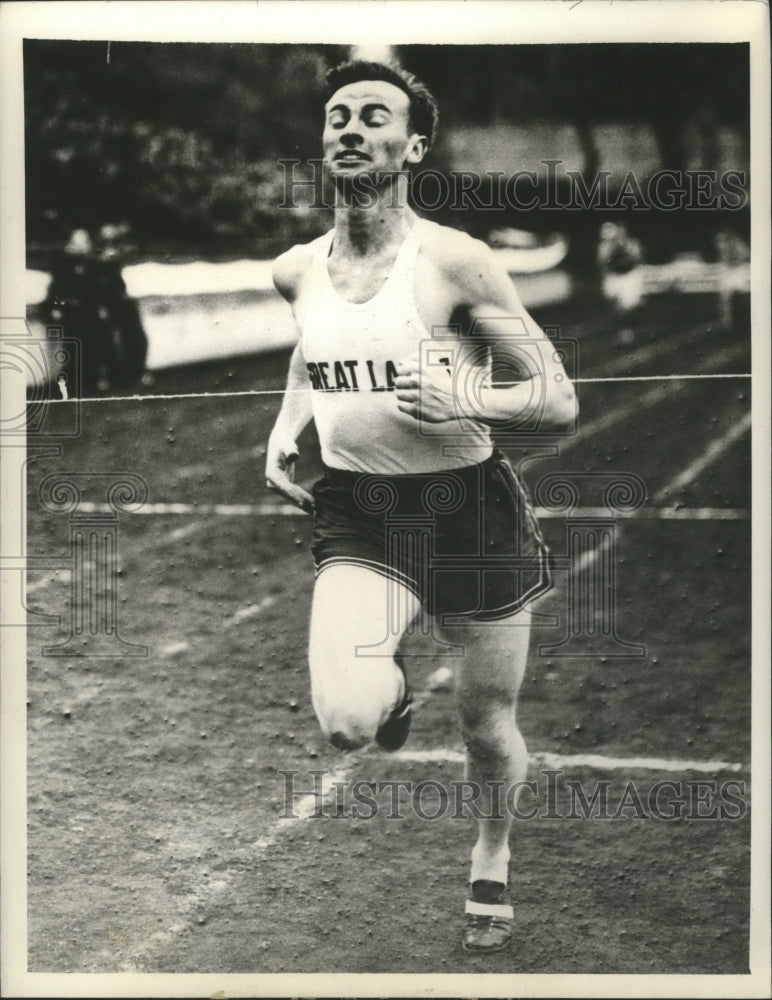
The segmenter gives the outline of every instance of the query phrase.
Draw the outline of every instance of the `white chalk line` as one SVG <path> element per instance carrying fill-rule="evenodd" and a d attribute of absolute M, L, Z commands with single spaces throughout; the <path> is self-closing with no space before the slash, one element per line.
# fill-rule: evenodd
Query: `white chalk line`
<path fill-rule="evenodd" d="M 182 641 L 174 641 L 167 644 L 159 649 L 159 656 L 162 658 L 168 658 L 177 655 L 190 649 L 190 643 L 182 639 Z"/>
<path fill-rule="evenodd" d="M 170 542 L 176 542 L 181 541 L 195 533 L 203 526 L 196 521 L 170 531 L 166 538 Z"/>
<path fill-rule="evenodd" d="M 224 628 L 229 628 L 256 617 L 264 610 L 276 604 L 276 597 L 269 595 L 256 603 L 252 603 L 238 610 L 230 617 L 224 620 L 223 625 Z"/>
<path fill-rule="evenodd" d="M 159 504 L 131 510 L 130 513 L 165 515 L 202 515 L 200 519 L 172 530 L 160 540 L 153 539 L 145 543 L 132 546 L 132 557 L 137 556 L 151 550 L 156 551 L 160 544 L 181 541 L 206 528 L 208 524 L 207 517 L 212 515 L 225 516 L 308 516 L 297 507 L 284 503 L 268 503 L 260 505 L 196 504 Z M 30 596 L 43 589 L 57 583 L 70 584 L 72 575 L 68 568 L 40 569 L 20 566 L 27 574 L 26 596 Z M 87 513 L 115 513 L 108 504 L 83 501 L 78 508 Z M 29 583 L 29 575 L 45 573 L 45 577 Z M 303 488 L 310 489 L 311 482 L 300 482 Z"/>
<path fill-rule="evenodd" d="M 597 755 L 577 755 L 570 757 L 544 753 L 531 755 L 533 761 L 549 767 L 578 766 L 632 768 L 685 771 L 742 770 L 742 765 L 725 762 L 667 761 L 656 758 L 607 758 Z M 157 514 L 188 514 L 230 516 L 260 515 L 297 516 L 303 512 L 288 504 L 245 504 L 237 505 L 151 504 L 139 509 L 136 513 Z M 725 509 L 697 508 L 663 508 L 658 510 L 630 512 L 621 516 L 668 517 L 683 519 L 746 519 L 750 512 Z M 391 758 L 417 760 L 441 759 L 462 762 L 465 757 L 461 751 L 405 751 Z M 321 787 L 322 798 L 329 796 L 337 783 L 346 781 L 359 760 L 351 758 L 347 767 L 341 768 L 324 777 Z M 258 615 L 262 609 L 274 603 L 274 599 L 268 598 L 261 602 L 245 607 L 226 620 L 226 627 Z M 588 379 L 584 381 L 664 381 L 698 377 L 750 377 L 746 375 L 721 375 L 712 376 L 684 376 L 609 378 Z M 430 678 L 426 692 L 415 701 L 417 705 L 426 700 L 432 690 L 446 682 L 452 672 L 443 667 Z M 308 818 L 318 807 L 318 797 L 315 792 L 302 798 L 296 812 L 298 819 Z M 256 850 L 264 850 L 276 843 L 288 826 L 285 822 L 276 825 L 270 834 L 253 845 Z M 183 925 L 178 924 L 151 936 L 148 945 L 172 940 L 175 932 L 183 929 Z M 275 391 L 246 391 L 238 393 L 206 393 L 184 394 L 184 398 L 230 395 L 270 395 Z M 189 648 L 187 643 L 170 643 L 161 652 L 165 655 L 174 655 Z M 588 508 L 573 512 L 577 516 L 609 515 L 605 508 Z M 108 505 L 83 503 L 80 508 L 85 512 L 111 511 Z M 175 395 L 160 397 L 105 397 L 117 402 L 122 399 L 181 398 Z M 190 896 L 190 911 L 201 907 L 201 896 Z M 537 512 L 542 517 L 559 517 L 563 515 L 544 509 Z M 178 539 L 192 531 L 193 525 L 173 533 Z M 712 451 L 716 457 L 724 449 L 715 441 Z M 217 886 L 218 892 L 227 887 L 227 882 L 221 879 Z"/>
<path fill-rule="evenodd" d="M 186 503 L 180 502 L 154 502 L 127 509 L 125 513 L 133 515 L 193 515 L 230 517 L 237 516 L 249 516 L 257 514 L 282 516 L 301 514 L 301 509 L 288 504 L 271 503 L 261 504 Z M 80 501 L 77 510 L 84 513 L 107 513 L 114 512 L 114 508 L 103 502 L 92 502 Z"/>
<path fill-rule="evenodd" d="M 198 504 L 157 502 L 148 504 L 127 513 L 150 516 L 191 516 L 195 515 L 231 517 L 252 516 L 309 516 L 295 505 L 280 503 L 240 504 Z M 629 511 L 611 511 L 605 507 L 580 507 L 571 511 L 570 517 L 601 518 L 672 520 L 749 520 L 751 513 L 747 508 L 696 508 L 671 506 L 667 507 L 646 507 Z M 79 511 L 86 513 L 110 513 L 114 510 L 106 503 L 80 502 Z M 534 512 L 539 519 L 562 519 L 568 516 L 565 511 L 558 511 L 545 507 L 535 507 Z M 202 523 L 179 530 L 180 534 L 175 534 L 175 538 L 183 537 L 202 527 Z"/>
<path fill-rule="evenodd" d="M 63 569 L 50 570 L 46 571 L 42 570 L 38 571 L 28 569 L 26 573 L 39 572 L 45 572 L 46 576 L 40 580 L 27 584 L 25 592 L 28 596 L 48 586 L 53 583 L 60 582 L 64 584 L 70 584 L 72 579 L 72 573 L 70 569 Z"/>
<path fill-rule="evenodd" d="M 294 505 L 275 503 L 251 504 L 214 504 L 150 503 L 131 513 L 158 516 L 216 516 L 229 517 L 256 516 L 307 517 L 306 513 Z M 614 511 L 613 520 L 666 520 L 712 522 L 745 522 L 751 519 L 751 509 L 739 508 L 695 508 L 673 506 L 669 507 L 645 507 L 632 511 Z M 28 569 L 27 574 L 46 572 L 46 577 L 26 584 L 27 597 L 55 583 L 70 584 L 72 571 L 65 569 L 51 571 Z M 594 562 L 610 546 L 610 539 L 604 536 L 600 546 L 585 553 L 575 568 L 575 572 L 581 572 Z M 206 521 L 199 520 L 172 531 L 165 537 L 168 542 L 178 541 L 206 528 Z M 570 517 L 609 519 L 613 514 L 605 507 L 578 507 L 571 512 Z M 538 519 L 564 519 L 570 515 L 548 508 L 536 507 L 534 513 Z M 79 509 L 87 513 L 109 513 L 113 510 L 106 504 L 82 502 Z"/>
<path fill-rule="evenodd" d="M 292 815 L 278 819 L 270 830 L 251 844 L 252 857 L 255 861 L 303 823 L 313 817 L 331 797 L 338 786 L 348 785 L 363 756 L 408 763 L 442 763 L 465 764 L 465 755 L 462 751 L 443 748 L 428 750 L 405 750 L 389 753 L 368 748 L 355 757 L 350 757 L 345 765 L 323 775 L 316 789 L 306 793 L 293 793 Z M 747 770 L 746 766 L 737 762 L 638 757 L 620 758 L 594 754 L 561 755 L 549 752 L 533 752 L 528 757 L 532 765 L 559 771 L 569 768 L 589 768 L 602 771 L 619 770 L 630 772 L 641 770 L 669 773 L 739 773 Z M 146 962 L 153 947 L 171 944 L 177 934 L 185 931 L 185 921 L 190 921 L 196 912 L 205 911 L 207 906 L 202 893 L 191 894 L 177 904 L 177 919 L 173 925 L 150 935 L 143 946 L 141 955 Z M 415 702 L 420 703 L 426 700 L 433 688 L 445 682 L 448 668 L 442 667 L 431 676 L 426 690 Z M 230 888 L 232 878 L 222 877 L 207 887 L 207 902 Z M 137 969 L 135 962 L 124 964 L 124 972 Z"/>
<path fill-rule="evenodd" d="M 734 442 L 738 440 L 752 427 L 752 413 L 747 413 L 721 437 L 711 442 L 704 452 L 685 469 L 656 493 L 654 497 L 655 502 L 661 502 L 669 494 L 683 486 L 689 485 L 694 479 L 724 453 Z"/>
<path fill-rule="evenodd" d="M 647 770 L 677 773 L 696 772 L 700 773 L 741 772 L 749 769 L 748 765 L 720 760 L 707 761 L 650 757 L 618 757 L 595 754 L 564 755 L 550 752 L 534 752 L 529 754 L 529 761 L 533 764 L 549 768 L 591 768 L 599 770 Z M 444 748 L 428 750 L 402 750 L 381 756 L 394 760 L 418 763 L 465 763 L 464 751 Z"/>
<path fill-rule="evenodd" d="M 250 846 L 252 861 L 257 864 L 261 855 L 280 842 L 282 838 L 298 828 L 298 824 L 308 820 L 335 791 L 337 785 L 348 784 L 362 757 L 371 753 L 371 747 L 366 747 L 355 756 L 350 755 L 344 765 L 324 774 L 318 788 L 307 793 L 293 793 L 292 815 L 278 818 L 265 835 L 255 840 Z M 125 962 L 121 971 L 142 971 L 137 967 L 148 962 L 154 950 L 172 944 L 176 936 L 183 933 L 195 914 L 206 910 L 207 903 L 203 892 L 189 894 L 178 902 L 176 908 L 176 921 L 170 926 L 150 934 L 139 950 L 135 948 L 133 960 Z M 414 698 L 413 705 L 419 708 L 437 687 L 444 685 L 452 676 L 452 672 L 447 666 L 441 666 L 429 677 L 426 689 Z M 233 876 L 220 876 L 216 883 L 207 885 L 206 899 L 210 901 L 230 888 Z"/>
<path fill-rule="evenodd" d="M 553 519 L 566 517 L 615 519 L 624 520 L 686 520 L 709 521 L 745 521 L 751 518 L 751 510 L 744 508 L 692 508 L 676 506 L 672 507 L 644 507 L 637 510 L 625 511 L 611 511 L 605 507 L 582 507 L 574 509 L 569 515 L 546 508 L 537 507 L 533 511 L 539 519 Z"/>
<path fill-rule="evenodd" d="M 302 514 L 298 509 L 286 504 L 234 505 L 215 504 L 211 505 L 153 504 L 140 509 L 136 513 L 214 514 L 222 516 L 241 516 L 257 513 L 282 516 Z M 177 906 L 178 918 L 174 925 L 150 935 L 137 958 L 147 957 L 152 947 L 169 943 L 186 928 L 184 921 L 203 906 L 202 894 L 192 894 Z M 600 766 L 599 761 L 614 760 L 591 755 L 568 758 L 547 754 L 534 754 L 531 759 L 548 767 L 571 766 Z M 338 783 L 345 782 L 358 764 L 358 759 L 350 758 L 347 765 L 325 776 L 321 788 L 322 797 L 328 797 Z M 254 843 L 253 848 L 257 854 L 270 848 L 291 828 L 292 821 L 279 820 L 269 834 Z M 194 398 L 227 395 L 267 395 L 275 392 L 246 391 L 238 393 L 203 393 L 150 397 L 104 397 L 113 401 L 155 398 Z M 426 691 L 416 699 L 416 706 L 425 701 L 433 690 L 447 682 L 452 674 L 448 667 L 442 667 L 429 678 Z M 318 807 L 319 796 L 312 792 L 301 800 L 295 811 L 299 820 L 310 817 Z M 227 621 L 231 624 L 256 616 L 262 608 L 274 603 L 272 599 L 266 599 L 266 603 L 248 606 L 237 612 Z M 721 769 L 740 770 L 742 766 L 720 762 L 675 762 L 690 765 L 687 770 L 710 770 L 715 765 L 722 765 Z M 630 758 L 617 766 L 646 768 L 656 758 Z M 188 648 L 188 643 L 170 643 L 161 651 L 165 656 L 174 655 Z M 219 894 L 229 887 L 230 879 L 221 879 L 209 886 L 209 895 Z M 84 512 L 111 511 L 108 505 L 84 504 L 80 507 Z M 457 758 L 447 756 L 442 759 L 463 759 L 463 753 L 456 751 L 424 751 L 430 753 L 457 754 Z M 421 751 L 413 751 L 414 757 L 403 751 L 391 758 L 417 759 Z M 682 518 L 688 517 L 687 509 L 670 508 L 674 516 Z M 194 529 L 192 525 L 177 531 L 176 537 L 181 538 Z M 707 519 L 706 509 L 699 509 L 698 519 Z M 545 510 L 541 516 L 561 516 Z M 721 518 L 730 518 L 730 513 L 721 510 Z M 747 512 L 733 512 L 740 518 L 744 519 Z M 125 969 L 137 968 L 133 963 L 126 963 Z"/>
<path fill-rule="evenodd" d="M 654 497 L 655 502 L 660 502 L 674 490 L 690 484 L 697 476 L 714 462 L 734 443 L 751 428 L 752 414 L 747 413 L 721 437 L 711 442 L 702 454 L 684 470 L 658 490 Z M 592 565 L 611 545 L 611 536 L 605 535 L 598 548 L 587 550 L 572 571 L 579 574 Z M 682 511 L 687 508 L 665 508 L 665 509 Z M 619 540 L 619 532 L 617 531 L 615 542 Z M 745 511 L 746 516 L 750 513 Z"/>
<path fill-rule="evenodd" d="M 142 967 L 148 963 L 154 950 L 171 944 L 179 934 L 184 932 L 197 912 L 200 916 L 206 909 L 205 898 L 211 904 L 212 899 L 231 887 L 232 877 L 228 876 L 207 883 L 206 892 L 192 893 L 176 902 L 174 923 L 149 935 L 140 947 L 134 949 L 132 960 L 125 960 L 120 971 L 129 972 L 142 971 Z M 241 608 L 222 623 L 224 628 L 235 626 L 242 622 L 257 617 L 262 611 L 276 604 L 276 597 L 269 595 L 260 601 Z M 349 761 L 346 767 L 325 775 L 321 784 L 322 799 L 326 799 L 335 788 L 335 782 L 346 781 L 355 762 Z M 251 845 L 255 857 L 275 844 L 285 831 L 280 822 L 275 824 L 267 836 L 259 839 Z M 308 819 L 317 807 L 318 797 L 312 793 L 306 796 L 297 796 L 299 804 L 293 807 L 298 819 Z M 185 640 L 169 643 L 159 650 L 160 658 L 167 659 L 185 652 L 191 647 Z"/>
<path fill-rule="evenodd" d="M 221 628 L 225 629 L 237 626 L 243 622 L 257 617 L 265 610 L 276 604 L 277 598 L 272 595 L 269 595 L 255 603 L 251 603 L 237 610 L 234 614 L 223 620 Z M 191 647 L 189 642 L 185 640 L 171 642 L 160 648 L 158 655 L 162 659 L 167 659 L 188 651 Z"/>
<path fill-rule="evenodd" d="M 671 506 L 667 507 L 645 507 L 631 511 L 610 511 L 605 507 L 580 507 L 571 511 L 570 517 L 624 520 L 690 521 L 707 522 L 719 521 L 730 522 L 750 521 L 752 510 L 744 508 L 698 508 Z M 308 517 L 306 513 L 294 505 L 278 503 L 246 504 L 209 504 L 149 503 L 131 513 L 154 516 L 210 516 L 233 517 L 249 516 L 262 517 Z M 52 571 L 28 569 L 27 574 L 46 573 L 44 578 L 26 584 L 26 594 L 30 596 L 55 583 L 70 584 L 72 572 L 66 568 Z M 170 542 L 179 541 L 206 528 L 206 521 L 200 520 L 169 532 L 165 539 Z M 534 513 L 538 519 L 566 519 L 567 513 L 543 507 L 534 507 Z M 605 538 L 599 550 L 591 550 L 582 557 L 576 569 L 582 570 L 609 546 Z M 82 502 L 79 509 L 87 513 L 109 513 L 113 510 L 106 504 Z"/>
<path fill-rule="evenodd" d="M 654 406 L 679 393 L 683 387 L 684 382 L 664 380 L 664 384 L 655 386 L 647 392 L 633 400 L 629 398 L 600 417 L 585 424 L 580 424 L 576 433 L 564 439 L 560 445 L 560 452 L 562 456 L 572 448 L 596 434 L 618 426 L 622 421 L 631 419 L 639 414 L 642 409 Z M 711 368 L 719 367 L 743 353 L 745 349 L 742 344 L 734 347 L 720 350 L 710 356 L 699 366 L 709 372 Z"/>
<path fill-rule="evenodd" d="M 621 355 L 600 364 L 596 371 L 596 377 L 607 377 L 625 373 L 631 367 L 639 367 L 655 359 L 660 359 L 700 340 L 704 334 L 710 334 L 715 330 L 716 321 L 708 321 L 688 328 L 674 336 L 654 331 L 654 339 L 652 343 L 636 347 L 632 345 L 620 345 Z"/>
<path fill-rule="evenodd" d="M 233 876 L 225 875 L 207 884 L 205 892 L 192 893 L 176 902 L 176 914 L 174 923 L 149 935 L 139 948 L 134 949 L 132 960 L 124 961 L 121 971 L 128 972 L 142 971 L 142 967 L 148 964 L 154 951 L 173 945 L 176 938 L 185 932 L 197 915 L 204 921 L 207 909 L 215 899 L 231 888 Z M 300 822 L 308 820 L 333 793 L 337 784 L 346 784 L 356 763 L 352 757 L 346 765 L 322 776 L 319 793 L 312 792 L 307 794 L 296 793 L 293 800 L 291 816 L 277 820 L 266 835 L 254 841 L 250 846 L 252 860 L 257 864 L 260 856 L 275 845 Z"/>
<path fill-rule="evenodd" d="M 571 572 L 575 575 L 579 575 L 594 564 L 597 560 L 611 548 L 612 544 L 612 536 L 608 533 L 604 533 L 601 543 L 595 548 L 586 550 L 577 563 L 571 565 Z M 618 530 L 613 538 L 613 542 L 617 542 L 619 538 Z"/>

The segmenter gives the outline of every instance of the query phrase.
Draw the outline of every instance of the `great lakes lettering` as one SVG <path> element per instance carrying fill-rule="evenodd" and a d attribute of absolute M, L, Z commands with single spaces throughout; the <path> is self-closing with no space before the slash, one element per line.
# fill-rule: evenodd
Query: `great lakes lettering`
<path fill-rule="evenodd" d="M 364 367 L 360 366 L 358 359 L 332 361 L 307 362 L 310 383 L 314 390 L 325 392 L 366 391 L 395 391 L 394 381 L 398 373 L 394 361 L 377 362 L 370 360 L 364 361 Z M 443 358 L 438 360 L 451 373 L 449 358 Z"/>
<path fill-rule="evenodd" d="M 368 359 L 361 365 L 358 359 L 350 360 L 307 362 L 310 383 L 314 390 L 330 392 L 353 391 L 394 391 L 394 381 L 397 376 L 397 369 L 394 361 L 376 362 Z"/>

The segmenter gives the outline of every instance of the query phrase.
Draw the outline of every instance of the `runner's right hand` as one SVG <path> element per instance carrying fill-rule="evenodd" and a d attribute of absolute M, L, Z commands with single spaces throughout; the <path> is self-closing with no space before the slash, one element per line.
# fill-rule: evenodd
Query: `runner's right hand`
<path fill-rule="evenodd" d="M 272 436 L 268 442 L 265 473 L 267 488 L 278 492 L 307 513 L 311 514 L 314 510 L 314 503 L 312 495 L 294 483 L 295 471 L 295 464 L 298 457 L 298 451 L 295 441 L 283 442 Z"/>

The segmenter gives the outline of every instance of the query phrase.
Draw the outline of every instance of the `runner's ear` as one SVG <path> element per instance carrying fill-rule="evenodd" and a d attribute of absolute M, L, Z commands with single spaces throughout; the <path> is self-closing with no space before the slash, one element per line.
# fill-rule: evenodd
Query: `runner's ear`
<path fill-rule="evenodd" d="M 422 161 L 428 150 L 428 142 L 426 137 L 417 133 L 413 133 L 410 137 L 408 146 L 405 157 L 405 163 L 409 164 L 418 163 Z"/>

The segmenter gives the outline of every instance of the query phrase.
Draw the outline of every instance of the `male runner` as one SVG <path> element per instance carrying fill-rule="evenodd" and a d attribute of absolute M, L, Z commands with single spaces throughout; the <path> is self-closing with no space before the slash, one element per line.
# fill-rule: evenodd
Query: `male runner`
<path fill-rule="evenodd" d="M 324 157 L 336 187 L 334 229 L 311 244 L 293 247 L 275 261 L 274 284 L 292 307 L 301 336 L 290 363 L 287 390 L 267 447 L 267 484 L 314 515 L 313 552 L 317 570 L 311 616 L 309 652 L 312 700 L 323 731 L 338 749 L 355 749 L 374 739 L 385 749 L 398 749 L 408 734 L 411 701 L 400 644 L 421 607 L 436 619 L 436 634 L 462 648 L 457 674 L 458 709 L 467 755 L 467 777 L 482 789 L 477 841 L 473 849 L 462 944 L 471 952 L 503 949 L 512 937 L 513 910 L 508 898 L 509 834 L 513 818 L 493 803 L 490 781 L 508 786 L 525 779 L 528 755 L 516 722 L 516 701 L 525 666 L 530 631 L 524 605 L 549 588 L 545 546 L 510 464 L 491 446 L 490 425 L 514 423 L 537 412 L 541 428 L 566 426 L 575 418 L 575 394 L 549 341 L 526 312 L 514 287 L 485 244 L 416 216 L 407 204 L 408 170 L 422 160 L 432 140 L 437 114 L 433 97 L 413 76 L 385 65 L 353 61 L 329 72 L 323 136 Z M 313 416 L 327 472 L 309 494 L 294 482 L 298 435 Z M 490 350 L 520 369 L 522 381 L 502 387 L 490 385 Z M 428 543 L 421 531 L 428 514 L 432 524 Z"/>

